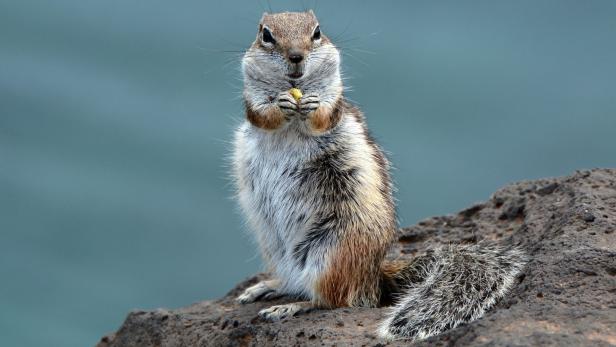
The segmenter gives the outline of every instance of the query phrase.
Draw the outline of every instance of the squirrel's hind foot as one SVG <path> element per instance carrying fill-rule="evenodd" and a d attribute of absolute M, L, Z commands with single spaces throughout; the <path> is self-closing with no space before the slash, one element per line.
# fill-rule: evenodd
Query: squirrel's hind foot
<path fill-rule="evenodd" d="M 236 301 L 242 304 L 245 304 L 263 300 L 271 300 L 281 296 L 281 295 L 278 291 L 279 285 L 279 281 L 275 280 L 269 280 L 265 281 L 262 281 L 248 288 L 240 295 L 236 299 Z"/>
<path fill-rule="evenodd" d="M 276 305 L 260 311 L 258 316 L 264 319 L 270 321 L 277 321 L 291 317 L 302 313 L 306 313 L 312 311 L 314 307 L 311 302 L 298 302 L 280 305 Z"/>

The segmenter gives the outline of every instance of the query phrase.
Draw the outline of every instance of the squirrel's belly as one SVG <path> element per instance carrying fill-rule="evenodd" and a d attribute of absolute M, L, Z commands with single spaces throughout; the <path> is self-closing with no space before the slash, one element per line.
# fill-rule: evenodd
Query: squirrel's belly
<path fill-rule="evenodd" d="M 302 180 L 297 174 L 304 164 L 302 153 L 266 151 L 267 145 L 236 141 L 236 154 L 234 160 L 239 199 L 241 205 L 268 265 L 282 282 L 285 292 L 311 297 L 314 284 L 323 267 L 325 252 L 320 252 L 318 256 L 298 256 L 297 247 L 305 238 L 310 226 L 313 221 L 312 215 L 320 197 L 314 196 L 315 190 L 302 185 Z M 238 144 L 243 146 L 238 149 Z"/>
<path fill-rule="evenodd" d="M 245 197 L 239 198 L 249 205 L 249 219 L 253 221 L 253 231 L 257 239 L 268 265 L 282 282 L 285 292 L 310 297 L 314 282 L 323 266 L 321 261 L 312 257 L 303 260 L 298 256 L 296 247 L 306 236 L 311 220 L 312 208 L 307 198 L 296 195 L 299 189 L 296 182 L 276 180 L 272 175 L 264 175 L 261 179 L 255 180 L 253 189 L 239 193 Z"/>

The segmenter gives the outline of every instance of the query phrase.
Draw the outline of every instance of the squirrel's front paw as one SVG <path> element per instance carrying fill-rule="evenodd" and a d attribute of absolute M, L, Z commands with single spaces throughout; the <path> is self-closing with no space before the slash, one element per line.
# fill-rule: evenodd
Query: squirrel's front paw
<path fill-rule="evenodd" d="M 305 116 L 317 110 L 317 109 L 320 105 L 320 97 L 315 93 L 308 93 L 301 98 L 299 102 L 299 112 L 303 115 Z"/>
<path fill-rule="evenodd" d="M 293 115 L 298 113 L 298 105 L 296 99 L 287 91 L 286 91 L 279 94 L 275 100 L 276 104 L 284 114 L 288 116 Z"/>

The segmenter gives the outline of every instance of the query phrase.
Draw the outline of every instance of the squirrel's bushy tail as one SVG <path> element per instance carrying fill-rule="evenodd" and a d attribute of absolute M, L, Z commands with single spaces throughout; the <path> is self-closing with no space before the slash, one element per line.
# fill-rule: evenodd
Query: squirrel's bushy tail
<path fill-rule="evenodd" d="M 479 318 L 499 299 L 503 297 L 511 287 L 526 262 L 526 255 L 520 248 L 501 246 L 493 243 L 484 242 L 473 245 L 444 247 L 429 251 L 426 255 L 417 258 L 397 271 L 391 280 L 399 290 L 397 302 L 388 316 L 381 324 L 377 334 L 388 339 L 402 338 L 423 339 L 440 333 Z"/>

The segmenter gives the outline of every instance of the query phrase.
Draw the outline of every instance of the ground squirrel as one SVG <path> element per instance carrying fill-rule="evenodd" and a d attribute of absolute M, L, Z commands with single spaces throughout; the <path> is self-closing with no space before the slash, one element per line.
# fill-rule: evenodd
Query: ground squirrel
<path fill-rule="evenodd" d="M 256 39 L 242 59 L 246 121 L 236 130 L 233 163 L 238 198 L 273 278 L 250 287 L 237 298 L 239 302 L 246 303 L 288 295 L 305 301 L 266 308 L 258 313 L 263 319 L 278 320 L 317 308 L 331 309 L 341 307 L 376 307 L 397 299 L 394 308 L 379 328 L 379 335 L 388 338 L 406 337 L 421 339 L 476 319 L 509 289 L 524 263 L 524 255 L 518 249 L 488 243 L 431 250 L 426 255 L 407 262 L 384 262 L 388 248 L 395 238 L 397 226 L 388 159 L 369 134 L 361 111 L 344 98 L 338 49 L 322 32 L 313 11 L 299 13 L 263 14 Z M 288 92 L 293 87 L 304 93 L 299 97 Z"/>

